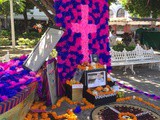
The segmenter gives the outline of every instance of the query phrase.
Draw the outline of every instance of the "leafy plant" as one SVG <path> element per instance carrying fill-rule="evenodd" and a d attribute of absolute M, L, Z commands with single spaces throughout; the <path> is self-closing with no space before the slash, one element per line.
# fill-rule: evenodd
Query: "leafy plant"
<path fill-rule="evenodd" d="M 123 44 L 120 44 L 116 45 L 112 47 L 114 49 L 112 50 L 119 51 L 123 51 L 125 47 L 125 45 Z"/>
<path fill-rule="evenodd" d="M 9 38 L 1 37 L 0 40 L 0 46 L 7 46 L 11 45 L 11 40 L 7 39 Z"/>
<path fill-rule="evenodd" d="M 8 30 L 1 30 L 0 33 L 1 38 L 2 37 L 9 38 L 11 34 L 12 33 Z"/>
<path fill-rule="evenodd" d="M 40 38 L 42 34 L 41 34 L 37 32 L 24 32 L 22 35 L 22 37 L 31 39 Z"/>
<path fill-rule="evenodd" d="M 135 46 L 127 46 L 123 44 L 119 44 L 114 46 L 113 45 L 113 50 L 118 51 L 123 51 L 124 49 L 124 47 L 127 51 L 131 51 L 135 49 Z"/>
<path fill-rule="evenodd" d="M 24 39 L 26 38 L 19 38 L 17 41 L 18 45 L 23 46 L 27 45 L 27 42 L 29 42 L 29 39 L 28 38 Z"/>
<path fill-rule="evenodd" d="M 124 96 L 124 92 L 123 91 L 119 91 L 117 94 L 117 98 L 123 98 Z"/>
<path fill-rule="evenodd" d="M 38 43 L 39 39 L 37 38 L 38 39 L 34 39 L 30 40 L 26 43 L 28 47 L 33 47 Z"/>
<path fill-rule="evenodd" d="M 128 51 L 131 51 L 135 49 L 135 46 L 129 46 L 127 47 L 126 45 L 125 49 Z"/>
<path fill-rule="evenodd" d="M 22 46 L 33 47 L 38 43 L 39 39 L 40 38 L 33 39 L 23 38 L 19 38 L 17 41 L 18 45 Z"/>

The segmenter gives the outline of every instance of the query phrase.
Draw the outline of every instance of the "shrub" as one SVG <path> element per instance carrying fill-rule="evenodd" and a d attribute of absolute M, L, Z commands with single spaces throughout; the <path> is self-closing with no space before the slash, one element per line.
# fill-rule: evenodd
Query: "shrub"
<path fill-rule="evenodd" d="M 6 38 L 10 38 L 11 34 L 12 33 L 8 30 L 1 30 L 0 32 L 0 36 Z"/>
<path fill-rule="evenodd" d="M 37 38 L 38 39 L 33 39 L 28 41 L 27 44 L 28 47 L 33 47 L 38 43 L 39 39 Z"/>
<path fill-rule="evenodd" d="M 24 32 L 22 35 L 23 38 L 27 38 L 31 39 L 40 38 L 42 34 L 35 32 Z"/>
<path fill-rule="evenodd" d="M 123 51 L 125 47 L 125 45 L 123 44 L 120 44 L 113 46 L 113 50 L 118 51 Z"/>
<path fill-rule="evenodd" d="M 136 46 L 129 46 L 127 47 L 128 46 L 125 47 L 127 51 L 131 51 L 135 49 Z"/>
<path fill-rule="evenodd" d="M 11 45 L 11 40 L 7 39 L 9 38 L 1 37 L 0 40 L 0 46 L 7 46 Z"/>
<path fill-rule="evenodd" d="M 135 46 L 127 46 L 123 44 L 119 44 L 114 46 L 113 45 L 113 50 L 118 51 L 123 51 L 124 49 L 124 47 L 127 51 L 131 51 L 135 49 Z"/>
<path fill-rule="evenodd" d="M 19 38 L 17 41 L 18 45 L 22 46 L 33 47 L 38 43 L 39 39 L 40 38 L 33 39 L 23 38 Z"/>
<path fill-rule="evenodd" d="M 24 39 L 26 38 L 19 38 L 17 41 L 18 45 L 23 46 L 27 45 L 27 42 L 29 42 L 29 39 L 28 38 Z"/>

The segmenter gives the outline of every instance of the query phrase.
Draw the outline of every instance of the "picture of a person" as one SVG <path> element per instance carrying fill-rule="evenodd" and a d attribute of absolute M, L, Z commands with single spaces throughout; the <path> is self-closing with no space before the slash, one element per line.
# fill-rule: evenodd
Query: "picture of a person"
<path fill-rule="evenodd" d="M 103 75 L 100 73 L 98 73 L 96 77 L 94 85 L 95 83 L 97 86 L 101 86 L 104 81 Z"/>
<path fill-rule="evenodd" d="M 102 72 L 94 72 L 90 73 L 87 75 L 88 83 L 88 87 L 90 88 L 95 87 L 102 86 L 106 85 L 106 80 L 105 82 L 106 77 L 105 76 L 105 72 L 104 71 Z"/>

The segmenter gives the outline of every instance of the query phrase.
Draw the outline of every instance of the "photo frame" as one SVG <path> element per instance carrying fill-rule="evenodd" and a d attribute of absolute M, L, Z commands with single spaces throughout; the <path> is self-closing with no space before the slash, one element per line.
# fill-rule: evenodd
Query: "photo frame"
<path fill-rule="evenodd" d="M 97 54 L 91 54 L 90 58 L 91 56 L 91 62 L 99 63 L 97 62 L 99 62 L 99 58 Z"/>
<path fill-rule="evenodd" d="M 97 69 L 99 70 L 94 70 L 86 71 L 85 79 L 87 88 L 94 88 L 100 86 L 105 86 L 107 84 L 107 80 L 106 69 Z"/>

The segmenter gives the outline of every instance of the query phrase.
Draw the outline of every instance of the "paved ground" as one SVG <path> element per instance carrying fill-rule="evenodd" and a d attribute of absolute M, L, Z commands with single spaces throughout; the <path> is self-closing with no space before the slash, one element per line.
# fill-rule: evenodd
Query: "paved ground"
<path fill-rule="evenodd" d="M 11 49 L 13 48 L 11 46 L 3 47 L 5 46 L 0 46 L 0 58 L 6 54 L 7 54 L 7 50 L 8 52 L 9 50 L 10 58 L 18 57 L 24 54 L 28 54 L 34 49 L 32 48 L 28 48 L 16 46 L 15 49 Z"/>
<path fill-rule="evenodd" d="M 111 73 L 113 77 L 117 78 L 118 81 L 124 82 L 124 84 L 129 85 L 140 90 L 142 90 L 148 92 L 152 94 L 156 94 L 156 95 L 160 96 L 160 72 L 157 70 L 151 70 L 146 66 L 142 65 L 144 66 L 135 66 L 136 75 L 133 75 L 130 70 L 129 70 L 127 74 L 124 75 L 123 73 L 123 69 L 121 68 L 122 69 L 117 68 L 113 68 L 113 69 L 112 73 Z M 134 96 L 132 95 L 138 96 L 144 99 L 145 100 L 155 104 L 155 105 L 160 106 L 160 100 L 153 100 L 153 99 L 141 94 L 131 91 L 124 89 L 120 89 L 123 90 L 125 92 L 125 96 Z M 130 100 L 130 101 L 123 102 L 125 103 L 132 104 L 144 107 L 149 109 L 155 112 L 160 115 L 160 111 L 154 109 L 139 102 L 135 100 Z M 79 120 L 86 120 L 90 118 L 90 115 L 92 111 L 91 109 L 89 110 L 84 111 L 79 114 L 78 115 Z M 71 107 L 71 106 L 66 103 L 63 103 L 63 105 L 64 107 L 56 111 L 59 113 L 64 113 L 65 110 Z"/>
<path fill-rule="evenodd" d="M 112 76 L 116 78 L 117 78 L 117 80 L 122 82 L 122 80 L 124 84 L 131 86 L 140 90 L 142 90 L 151 94 L 156 94 L 154 95 L 160 96 L 160 71 L 159 71 L 156 69 L 149 69 L 147 65 L 142 65 L 138 66 L 135 66 L 135 70 L 136 74 L 134 75 L 132 74 L 130 70 L 128 70 L 127 74 L 123 74 L 123 70 L 121 68 L 121 70 L 117 68 L 113 68 Z M 129 93 L 132 91 L 127 91 L 125 92 Z M 158 101 L 158 102 L 160 106 L 160 101 Z"/>
<path fill-rule="evenodd" d="M 160 96 L 160 71 L 156 70 L 157 69 L 152 70 L 147 67 L 148 66 L 142 65 L 144 66 L 135 66 L 135 69 L 136 75 L 133 75 L 130 70 L 129 70 L 127 74 L 124 75 L 123 72 L 123 68 L 116 68 L 118 67 L 113 68 L 112 74 L 111 75 L 116 78 L 117 78 L 118 81 L 124 82 L 124 84 L 129 85 L 140 90 L 142 90 L 148 92 L 152 94 L 156 94 L 156 95 Z M 19 56 L 23 54 L 29 54 L 31 51 L 31 49 L 21 48 L 17 48 L 14 50 L 13 50 L 9 47 L 7 48 L 0 48 L 0 57 L 7 53 L 5 52 L 8 50 L 9 50 L 11 55 L 11 58 L 17 56 Z M 155 104 L 155 105 L 160 106 L 160 100 L 154 100 L 144 95 L 140 94 L 124 89 L 121 89 L 125 92 L 125 96 L 129 96 L 134 95 L 141 97 L 147 101 L 148 101 Z M 92 109 L 81 112 L 78 116 L 79 120 L 85 120 L 89 119 Z M 62 103 L 62 107 L 56 110 L 58 114 L 62 114 L 65 113 L 68 108 L 72 108 L 74 107 L 66 103 Z M 149 107 L 134 100 L 130 100 L 132 101 L 127 101 L 127 103 L 130 103 L 141 106 L 146 107 L 154 111 L 155 112 L 160 114 L 160 111 L 156 111 L 156 110 Z"/>

